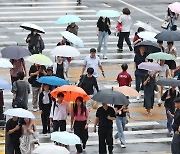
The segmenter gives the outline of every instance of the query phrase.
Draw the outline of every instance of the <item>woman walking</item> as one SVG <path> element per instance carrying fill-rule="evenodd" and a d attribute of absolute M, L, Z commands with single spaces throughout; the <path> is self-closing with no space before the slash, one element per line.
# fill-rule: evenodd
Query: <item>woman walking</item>
<path fill-rule="evenodd" d="M 74 134 L 76 134 L 81 140 L 83 144 L 83 149 L 87 148 L 86 147 L 86 143 L 88 139 L 88 130 L 89 114 L 88 110 L 83 103 L 83 98 L 79 96 L 80 97 L 77 97 L 71 113 L 71 130 L 75 129 L 74 130 Z M 82 145 L 78 144 L 76 145 L 77 153 L 77 154 L 82 153 Z"/>

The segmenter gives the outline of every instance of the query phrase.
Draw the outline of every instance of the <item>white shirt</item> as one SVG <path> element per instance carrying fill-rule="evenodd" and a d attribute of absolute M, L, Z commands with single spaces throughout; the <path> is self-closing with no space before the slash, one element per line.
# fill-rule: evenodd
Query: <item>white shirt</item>
<path fill-rule="evenodd" d="M 70 112 L 69 103 L 63 101 L 61 104 L 56 103 L 55 110 L 54 107 L 54 103 L 52 104 L 51 109 L 50 118 L 52 118 L 54 120 L 66 120 L 68 115 Z M 54 115 L 53 112 L 53 108 L 54 110 Z"/>
<path fill-rule="evenodd" d="M 171 54 L 175 56 L 178 56 L 176 55 L 174 55 L 173 51 L 173 49 L 176 53 L 177 55 L 177 49 L 173 46 L 170 50 L 167 46 L 167 48 L 165 50 L 166 53 Z"/>
<path fill-rule="evenodd" d="M 49 104 L 50 103 L 49 96 L 49 92 L 47 92 L 43 91 L 44 96 L 43 99 L 43 104 Z"/>
<path fill-rule="evenodd" d="M 167 78 L 166 77 L 166 70 L 170 69 L 168 68 L 170 67 L 166 64 L 163 65 L 165 66 L 161 66 L 161 71 L 159 73 L 159 77 Z"/>
<path fill-rule="evenodd" d="M 130 15 L 126 15 L 124 14 L 120 16 L 118 22 L 120 22 L 122 26 L 122 28 L 121 32 L 130 32 L 130 29 L 132 24 L 132 20 Z"/>
<path fill-rule="evenodd" d="M 94 70 L 93 76 L 97 78 L 98 74 L 98 67 L 101 66 L 100 58 L 97 56 L 96 56 L 93 58 L 89 57 L 91 56 L 89 55 L 85 57 L 84 62 L 84 66 L 86 66 L 86 70 L 87 72 L 87 68 L 92 67 Z"/>

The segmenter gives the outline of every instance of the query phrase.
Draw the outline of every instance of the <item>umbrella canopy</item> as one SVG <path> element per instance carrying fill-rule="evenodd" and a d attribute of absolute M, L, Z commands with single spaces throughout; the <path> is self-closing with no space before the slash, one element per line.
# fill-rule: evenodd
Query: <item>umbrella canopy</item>
<path fill-rule="evenodd" d="M 62 16 L 56 20 L 55 24 L 66 24 L 76 22 L 80 22 L 81 20 L 78 16 L 74 15 L 66 15 Z"/>
<path fill-rule="evenodd" d="M 151 62 L 142 62 L 142 63 L 138 65 L 138 69 L 141 69 L 151 71 L 161 71 L 162 70 L 161 66 L 157 63 Z"/>
<path fill-rule="evenodd" d="M 169 7 L 171 11 L 178 14 L 180 13 L 180 3 L 179 2 L 175 2 L 173 3 L 169 5 L 168 4 L 168 9 Z"/>
<path fill-rule="evenodd" d="M 176 41 L 180 41 L 180 33 L 176 31 L 164 31 L 160 33 L 155 36 L 156 39 L 162 41 L 169 41 L 167 42 Z"/>
<path fill-rule="evenodd" d="M 33 154 L 70 154 L 70 153 L 66 148 L 61 146 L 55 145 L 45 144 L 47 145 L 41 145 L 34 149 L 32 153 Z"/>
<path fill-rule="evenodd" d="M 1 78 L 0 79 L 0 89 L 7 90 L 11 90 L 12 87 L 10 83 L 7 81 Z"/>
<path fill-rule="evenodd" d="M 174 87 L 180 86 L 180 80 L 178 80 L 171 78 L 163 78 L 159 79 L 156 83 L 157 85 L 166 86 L 176 86 Z"/>
<path fill-rule="evenodd" d="M 143 41 L 139 43 L 138 43 L 134 46 L 134 50 L 137 52 L 135 53 L 139 52 L 139 48 L 142 46 L 145 46 L 146 48 L 145 52 L 148 54 L 157 52 L 161 52 L 161 50 L 157 44 L 150 41 Z"/>
<path fill-rule="evenodd" d="M 79 37 L 68 31 L 64 31 L 59 33 L 61 34 L 61 35 L 67 39 L 67 40 L 75 45 L 79 46 L 80 47 L 84 47 L 84 43 L 83 42 Z"/>
<path fill-rule="evenodd" d="M 12 108 L 14 109 L 9 109 L 4 112 L 5 115 L 13 116 L 23 118 L 28 118 L 35 119 L 35 117 L 33 113 L 27 110 L 20 108 Z"/>
<path fill-rule="evenodd" d="M 0 68 L 13 68 L 13 67 L 12 63 L 8 60 L 3 58 L 0 58 Z"/>
<path fill-rule="evenodd" d="M 118 17 L 122 14 L 120 12 L 112 10 L 99 10 L 96 14 L 96 16 L 103 17 Z"/>
<path fill-rule="evenodd" d="M 31 23 L 22 23 L 24 24 L 20 25 L 21 28 L 32 31 L 33 30 L 37 30 L 38 33 L 45 33 L 45 32 L 43 28 Z"/>
<path fill-rule="evenodd" d="M 34 54 L 30 56 L 25 59 L 25 60 L 30 62 L 33 63 L 42 65 L 46 65 L 50 66 L 54 64 L 53 63 L 50 58 L 42 54 Z"/>
<path fill-rule="evenodd" d="M 138 35 L 141 39 L 142 38 L 144 39 L 142 40 L 155 42 L 158 41 L 154 38 L 157 34 L 153 32 L 152 32 L 144 31 L 146 32 L 142 32 L 138 33 Z"/>
<path fill-rule="evenodd" d="M 140 95 L 134 88 L 127 86 L 120 86 L 122 87 L 114 88 L 114 90 L 119 92 L 125 95 L 125 96 L 134 97 L 140 96 Z"/>
<path fill-rule="evenodd" d="M 130 103 L 128 99 L 127 99 L 125 95 L 117 91 L 115 91 L 111 89 L 104 89 L 106 90 L 102 90 L 94 95 L 92 98 L 94 100 L 98 102 L 110 104 L 121 105 L 128 105 Z"/>
<path fill-rule="evenodd" d="M 58 46 L 53 49 L 51 53 L 52 54 L 56 56 L 69 57 L 75 57 L 80 55 L 80 52 L 75 48 L 70 46 L 64 45 L 60 46 Z"/>
<path fill-rule="evenodd" d="M 55 142 L 61 143 L 65 145 L 70 145 L 81 144 L 80 138 L 76 135 L 74 133 L 70 133 L 65 131 L 61 132 L 55 132 L 51 133 L 51 140 L 53 141 L 57 141 Z"/>
<path fill-rule="evenodd" d="M 74 102 L 78 96 L 81 96 L 82 97 L 84 101 L 90 100 L 90 98 L 89 97 L 83 89 L 79 87 L 71 85 L 65 85 L 60 87 L 59 87 L 55 89 L 51 92 L 51 95 L 55 98 L 57 98 L 57 94 L 60 92 L 64 93 L 65 97 L 64 95 L 64 100 L 70 102 L 68 101 L 72 101 Z"/>
<path fill-rule="evenodd" d="M 4 58 L 13 59 L 17 60 L 26 56 L 28 56 L 32 54 L 26 49 L 20 46 L 10 46 L 8 47 L 7 47 L 1 50 L 2 57 Z"/>
<path fill-rule="evenodd" d="M 166 53 L 162 52 L 156 52 L 158 53 L 153 53 L 148 55 L 146 58 L 149 59 L 151 59 L 160 60 L 158 59 L 163 60 L 175 60 L 175 57 L 171 54 Z"/>
<path fill-rule="evenodd" d="M 56 86 L 69 85 L 69 82 L 68 81 L 55 76 L 44 76 L 40 77 L 37 81 L 40 83 L 51 85 Z"/>

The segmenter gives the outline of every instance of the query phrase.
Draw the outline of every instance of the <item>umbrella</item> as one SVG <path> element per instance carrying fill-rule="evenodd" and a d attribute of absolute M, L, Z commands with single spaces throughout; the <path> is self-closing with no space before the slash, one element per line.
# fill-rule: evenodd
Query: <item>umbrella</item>
<path fill-rule="evenodd" d="M 158 53 L 153 53 L 148 55 L 146 58 L 148 59 L 152 59 L 159 60 L 159 59 L 164 60 L 175 60 L 175 57 L 171 54 L 166 53 L 162 52 L 156 52 Z"/>
<path fill-rule="evenodd" d="M 98 102 L 110 104 L 123 105 L 128 105 L 130 102 L 129 101 L 124 94 L 121 93 L 113 90 L 114 89 L 104 89 L 106 90 L 102 90 L 94 95 L 92 98 L 94 100 Z"/>
<path fill-rule="evenodd" d="M 61 146 L 55 145 L 45 144 L 47 145 L 41 145 L 34 149 L 32 153 L 33 154 L 70 154 L 70 153 L 66 148 Z"/>
<path fill-rule="evenodd" d="M 33 30 L 37 30 L 38 33 L 45 33 L 45 32 L 43 28 L 31 23 L 22 23 L 24 24 L 20 25 L 21 28 L 32 31 Z"/>
<path fill-rule="evenodd" d="M 136 97 L 141 95 L 133 88 L 128 86 L 120 86 L 122 87 L 114 88 L 114 90 L 119 92 L 125 95 L 125 96 L 134 97 L 132 96 Z"/>
<path fill-rule="evenodd" d="M 154 70 L 158 71 L 161 71 L 162 70 L 161 66 L 157 63 L 153 62 L 143 62 L 138 65 L 138 69 L 141 69 L 151 71 L 156 71 Z"/>
<path fill-rule="evenodd" d="M 175 2 L 173 3 L 169 5 L 168 4 L 168 9 L 169 7 L 171 11 L 178 14 L 180 13 L 180 3 L 179 2 Z"/>
<path fill-rule="evenodd" d="M 146 23 L 144 23 L 140 21 L 139 21 L 133 25 L 135 25 L 135 26 L 144 28 L 146 30 L 152 32 L 159 33 L 157 32 L 160 32 L 155 29 L 150 25 Z"/>
<path fill-rule="evenodd" d="M 69 57 L 75 57 L 80 55 L 80 52 L 75 48 L 70 46 L 62 45 L 63 46 L 58 46 L 53 49 L 51 53 L 52 54 L 56 56 Z"/>
<path fill-rule="evenodd" d="M 23 118 L 28 118 L 35 119 L 35 117 L 33 113 L 27 110 L 20 108 L 12 108 L 14 109 L 9 109 L 4 112 L 5 115 L 13 116 Z"/>
<path fill-rule="evenodd" d="M 99 10 L 96 14 L 96 16 L 103 17 L 118 17 L 122 14 L 120 12 L 112 10 Z"/>
<path fill-rule="evenodd" d="M 11 89 L 12 87 L 10 83 L 7 81 L 1 78 L 0 79 L 0 89 L 12 90 Z"/>
<path fill-rule="evenodd" d="M 147 54 L 158 52 L 161 52 L 161 50 L 157 44 L 150 41 L 143 41 L 139 43 L 138 43 L 134 46 L 134 50 L 137 52 L 135 53 L 139 52 L 139 47 L 141 46 L 145 46 L 146 48 L 146 50 L 145 50 Z"/>
<path fill-rule="evenodd" d="M 61 35 L 67 39 L 67 40 L 75 45 L 79 46 L 80 47 L 84 47 L 84 43 L 83 42 L 79 37 L 68 31 L 64 31 L 59 33 L 61 34 Z"/>
<path fill-rule="evenodd" d="M 156 39 L 162 41 L 169 41 L 167 42 L 176 41 L 180 41 L 180 33 L 176 31 L 164 31 L 160 33 L 155 36 Z"/>
<path fill-rule="evenodd" d="M 37 81 L 40 83 L 51 85 L 56 86 L 69 85 L 69 82 L 68 81 L 55 76 L 44 76 L 40 77 Z"/>
<path fill-rule="evenodd" d="M 156 42 L 157 40 L 154 38 L 157 34 L 153 32 L 144 31 L 146 32 L 142 32 L 138 33 L 138 36 L 141 38 L 143 38 L 143 40 Z"/>
<path fill-rule="evenodd" d="M 27 61 L 28 61 L 32 63 L 34 63 L 42 65 L 46 65 L 50 66 L 54 64 L 53 63 L 50 58 L 42 54 L 34 54 L 30 56 L 25 59 Z"/>
<path fill-rule="evenodd" d="M 56 20 L 55 24 L 66 24 L 76 22 L 80 22 L 81 20 L 78 16 L 74 15 L 66 15 L 62 16 Z"/>
<path fill-rule="evenodd" d="M 172 78 L 163 78 L 159 79 L 156 83 L 157 85 L 166 86 L 176 86 L 174 87 L 180 86 L 180 81 Z"/>
<path fill-rule="evenodd" d="M 2 57 L 5 58 L 12 59 L 16 59 L 17 60 L 26 56 L 28 56 L 32 54 L 26 49 L 20 46 L 10 46 L 8 47 L 7 47 L 1 50 Z"/>
<path fill-rule="evenodd" d="M 59 143 L 61 143 L 65 145 L 70 145 L 81 144 L 80 138 L 76 135 L 74 133 L 70 133 L 66 131 L 62 131 L 64 132 L 55 132 L 51 133 L 51 140 L 55 141 Z"/>
<path fill-rule="evenodd" d="M 8 60 L 3 58 L 0 58 L 0 68 L 13 68 L 13 67 L 12 63 Z"/>
<path fill-rule="evenodd" d="M 57 94 L 60 92 L 64 93 L 65 97 L 64 95 L 64 100 L 70 102 L 68 101 L 72 101 L 74 102 L 78 96 L 84 97 L 83 98 L 84 101 L 90 100 L 90 98 L 89 97 L 83 89 L 79 87 L 71 85 L 65 85 L 60 87 L 59 87 L 55 89 L 51 92 L 51 95 L 55 98 L 57 98 Z"/>

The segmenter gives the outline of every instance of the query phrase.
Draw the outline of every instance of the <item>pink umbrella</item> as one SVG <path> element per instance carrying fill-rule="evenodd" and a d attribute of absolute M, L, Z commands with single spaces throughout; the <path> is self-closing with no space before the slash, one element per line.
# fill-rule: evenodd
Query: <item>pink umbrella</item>
<path fill-rule="evenodd" d="M 142 62 L 142 63 L 138 65 L 138 69 L 142 69 L 150 71 L 161 71 L 162 70 L 161 66 L 157 63 L 151 62 Z"/>
<path fill-rule="evenodd" d="M 171 4 L 167 7 L 170 8 L 171 11 L 178 14 L 180 13 L 180 3 L 179 2 L 175 2 Z"/>

